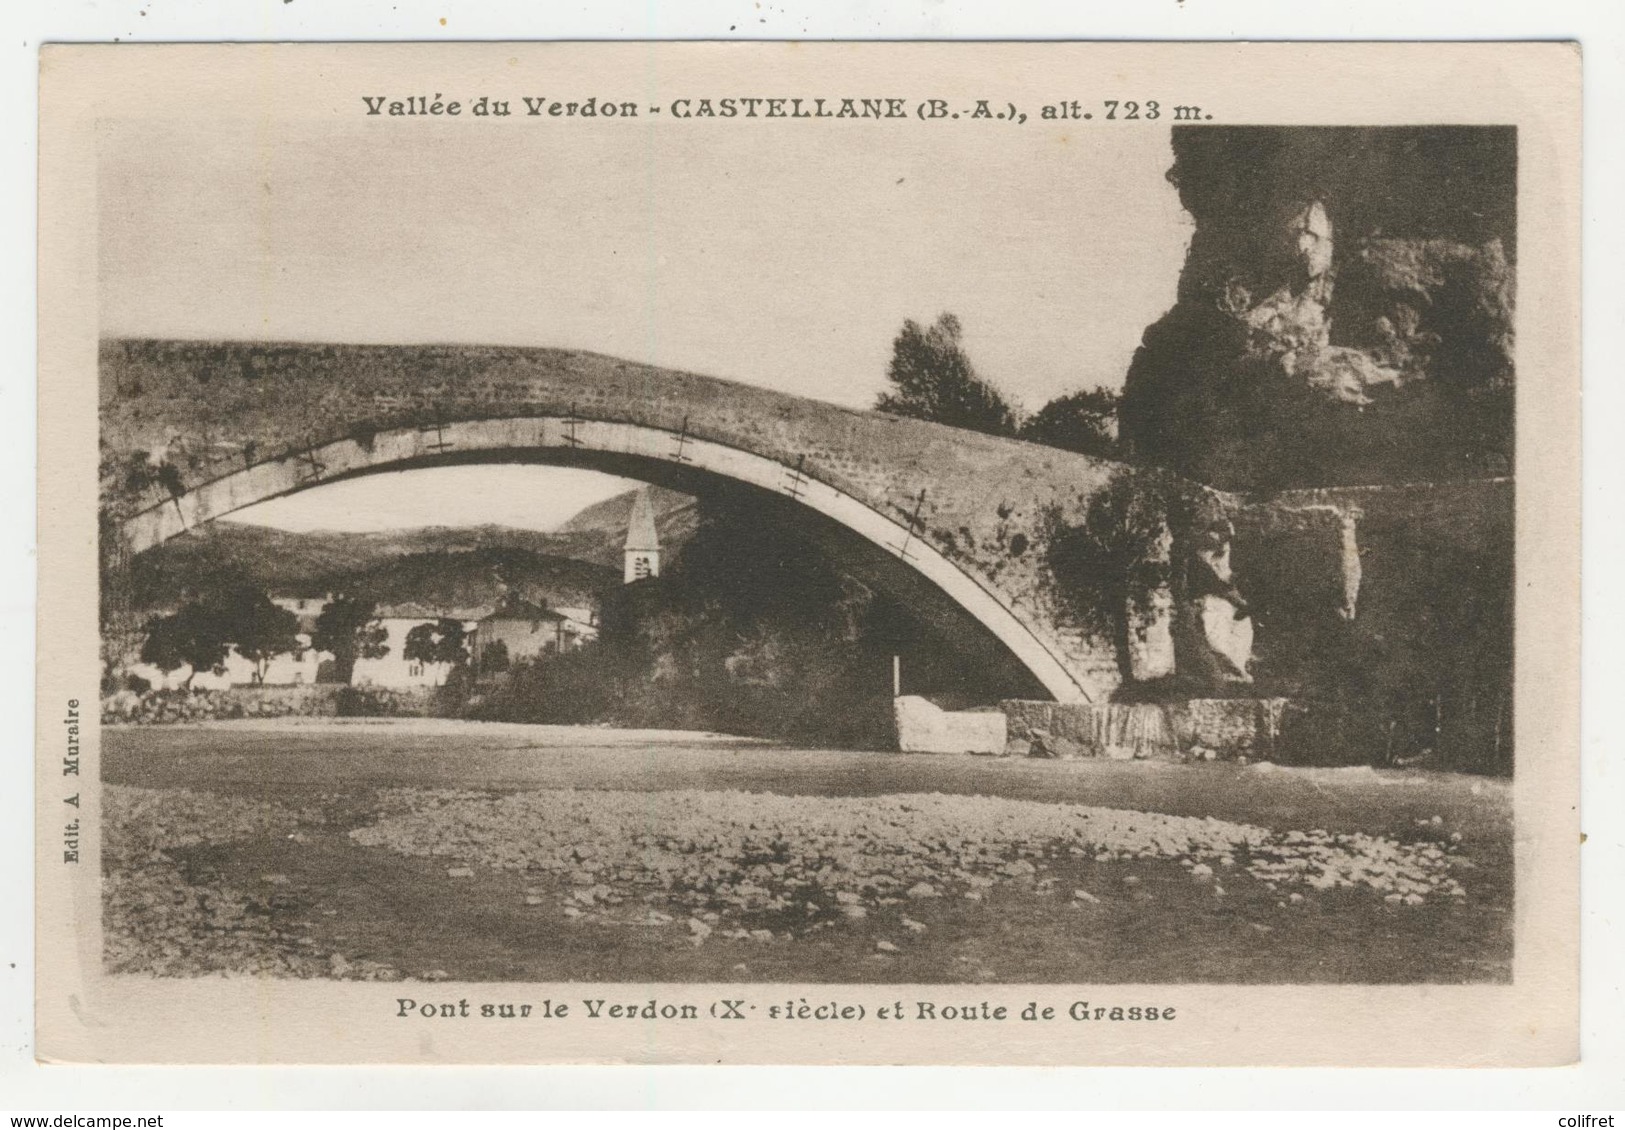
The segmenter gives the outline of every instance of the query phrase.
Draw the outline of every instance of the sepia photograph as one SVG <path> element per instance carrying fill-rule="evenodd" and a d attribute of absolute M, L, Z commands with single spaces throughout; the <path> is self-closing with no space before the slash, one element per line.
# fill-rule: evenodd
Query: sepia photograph
<path fill-rule="evenodd" d="M 866 987 L 909 986 L 895 1017 L 917 1023 L 1015 1016 L 987 993 L 1012 985 L 1068 1021 L 1174 1030 L 1191 987 L 1510 989 L 1551 947 L 1524 949 L 1531 836 L 1519 789 L 1564 790 L 1565 690 L 1534 704 L 1520 624 L 1563 591 L 1529 588 L 1522 504 L 1555 496 L 1529 435 L 1527 311 L 1552 302 L 1519 270 L 1529 162 L 1554 150 L 1517 115 L 1374 123 L 1258 118 L 1166 82 L 1115 91 L 1067 70 L 1005 92 L 999 66 L 940 92 L 877 49 L 821 85 L 804 61 L 776 85 L 768 50 L 733 82 L 727 60 L 648 74 L 586 44 L 520 61 L 495 44 L 459 77 L 409 88 L 357 74 L 289 113 L 129 114 L 104 106 L 85 124 L 93 342 L 74 357 L 95 403 L 94 595 L 97 685 L 41 701 L 52 766 L 65 739 L 88 797 L 71 844 L 82 973 L 151 999 L 218 986 L 359 985 L 376 1025 L 553 1017 L 710 1022 L 718 1005 L 657 987 L 710 986 L 757 1019 L 867 1020 Z M 541 999 L 502 986 L 576 986 Z"/>

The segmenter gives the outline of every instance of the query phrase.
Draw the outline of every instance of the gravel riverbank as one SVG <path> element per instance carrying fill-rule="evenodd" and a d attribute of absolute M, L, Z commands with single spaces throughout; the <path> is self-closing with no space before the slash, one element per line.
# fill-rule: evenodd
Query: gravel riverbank
<path fill-rule="evenodd" d="M 162 772 L 198 778 L 197 787 L 109 784 L 104 788 L 103 893 L 108 970 L 169 976 L 231 975 L 382 980 L 566 980 L 1271 981 L 1499 980 L 1508 970 L 1510 887 L 1499 794 L 1470 781 L 1171 768 L 1158 772 L 987 774 L 985 794 L 906 786 L 969 771 L 959 763 L 751 749 L 638 756 L 644 775 L 633 787 L 600 780 L 625 777 L 633 755 L 527 752 L 530 776 L 591 778 L 589 786 L 454 787 L 411 778 L 439 775 L 446 754 L 361 757 L 346 744 L 333 752 L 347 778 L 372 765 L 373 781 L 301 781 L 286 764 L 245 792 L 231 779 L 252 767 L 243 749 L 184 757 Z M 165 732 L 186 751 L 206 737 L 181 728 Z M 754 776 L 782 778 L 788 786 L 732 783 Z M 1059 796 L 997 795 L 1048 786 Z"/>
<path fill-rule="evenodd" d="M 986 889 L 1008 883 L 1052 884 L 1050 862 L 1080 855 L 1098 863 L 1169 860 L 1186 868 L 1193 882 L 1210 883 L 1220 898 L 1227 875 L 1245 873 L 1294 899 L 1307 890 L 1353 889 L 1412 906 L 1429 898 L 1465 896 L 1446 844 L 1311 830 L 1275 831 L 1242 823 L 1088 806 L 935 794 L 812 798 L 732 791 L 639 792 L 547 790 L 498 796 L 458 791 L 399 789 L 381 792 L 381 819 L 349 834 L 359 844 L 443 859 L 454 867 L 506 869 L 563 879 L 568 891 L 561 899 L 565 914 L 619 917 L 622 904 L 635 903 L 657 918 L 684 918 L 700 942 L 719 921 L 742 925 L 765 916 L 789 936 L 909 899 L 979 898 Z M 1086 903 L 1092 893 L 1064 892 Z"/>

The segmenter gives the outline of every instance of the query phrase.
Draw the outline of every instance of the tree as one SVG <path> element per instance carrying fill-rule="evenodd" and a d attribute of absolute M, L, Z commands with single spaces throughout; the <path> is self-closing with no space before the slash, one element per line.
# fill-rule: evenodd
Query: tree
<path fill-rule="evenodd" d="M 467 663 L 469 656 L 465 631 L 460 621 L 442 617 L 436 621 L 417 625 L 408 632 L 403 649 L 403 657 L 409 661 L 427 664 L 447 663 L 459 668 Z"/>
<path fill-rule="evenodd" d="M 481 674 L 494 674 L 506 671 L 510 668 L 510 657 L 508 649 L 504 641 L 496 640 L 484 647 L 481 656 Z"/>
<path fill-rule="evenodd" d="M 220 672 L 229 650 L 229 629 L 217 606 L 191 602 L 182 606 L 172 615 L 151 618 L 146 625 L 146 636 L 140 651 L 140 661 L 152 664 L 167 673 L 183 666 L 191 667 L 184 685 L 190 690 L 192 678 L 200 671 Z"/>
<path fill-rule="evenodd" d="M 387 630 L 377 621 L 373 602 L 341 594 L 329 603 L 317 617 L 312 637 L 312 645 L 319 650 L 331 652 L 334 657 L 333 680 L 349 684 L 357 659 L 380 659 L 388 653 Z"/>
<path fill-rule="evenodd" d="M 298 635 L 298 618 L 293 612 L 276 606 L 264 592 L 248 588 L 236 588 L 226 595 L 221 614 L 237 653 L 254 664 L 254 682 L 263 683 L 270 661 L 277 655 L 300 652 L 301 645 Z"/>
<path fill-rule="evenodd" d="M 1131 632 L 1143 629 L 1153 612 L 1155 595 L 1174 581 L 1172 558 L 1173 539 L 1189 527 L 1203 500 L 1194 490 L 1169 473 L 1149 468 L 1123 468 L 1089 501 L 1081 523 L 1067 524 L 1056 510 L 1049 513 L 1049 564 L 1064 603 L 1089 633 L 1111 641 L 1125 685 L 1133 679 Z"/>
<path fill-rule="evenodd" d="M 1017 415 L 993 386 L 979 377 L 960 343 L 961 325 L 954 315 L 944 312 L 928 330 L 908 319 L 894 342 L 893 356 L 886 375 L 896 391 L 884 393 L 875 402 L 878 410 L 996 435 L 1015 435 Z"/>
<path fill-rule="evenodd" d="M 1078 391 L 1052 400 L 1024 423 L 1020 431 L 1020 439 L 1102 458 L 1122 458 L 1118 436 L 1117 413 L 1121 394 L 1103 387 Z"/>

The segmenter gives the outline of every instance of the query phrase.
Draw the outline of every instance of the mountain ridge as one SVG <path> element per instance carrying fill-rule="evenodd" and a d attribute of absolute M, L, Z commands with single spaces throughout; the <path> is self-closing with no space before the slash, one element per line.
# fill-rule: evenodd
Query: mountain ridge
<path fill-rule="evenodd" d="M 596 604 L 601 593 L 620 582 L 623 545 L 635 490 L 587 507 L 551 532 L 488 524 L 467 527 L 445 525 L 377 531 L 293 531 L 221 519 L 136 557 L 133 573 L 135 605 L 146 610 L 170 607 L 195 594 L 235 584 L 247 584 L 285 596 L 317 596 L 338 590 L 364 594 L 380 601 L 470 605 L 493 601 L 510 588 L 528 599 L 556 605 Z M 675 554 L 688 542 L 697 521 L 694 499 L 668 491 L 652 495 L 663 545 Z"/>

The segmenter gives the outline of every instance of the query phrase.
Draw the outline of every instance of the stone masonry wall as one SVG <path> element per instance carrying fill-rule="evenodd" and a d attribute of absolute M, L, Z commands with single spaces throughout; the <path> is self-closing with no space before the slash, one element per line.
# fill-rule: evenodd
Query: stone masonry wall
<path fill-rule="evenodd" d="M 101 704 L 103 723 L 152 724 L 258 718 L 360 716 L 420 717 L 433 713 L 433 687 L 396 690 L 377 688 L 358 689 L 339 684 L 306 684 L 281 686 L 241 687 L 210 691 L 158 691 L 141 694 L 125 690 L 106 697 Z"/>
<path fill-rule="evenodd" d="M 164 504 L 171 495 L 267 461 L 282 461 L 301 473 L 313 447 L 347 438 L 364 444 L 384 429 L 418 428 L 431 435 L 437 422 L 556 415 L 641 425 L 727 445 L 775 460 L 831 485 L 906 526 L 1057 643 L 1080 680 L 1104 697 L 1117 682 L 1112 650 L 1068 623 L 1043 564 L 1046 514 L 1077 515 L 1118 465 L 1056 449 L 870 412 L 862 412 L 733 382 L 559 350 L 483 347 L 363 346 L 143 341 L 105 341 L 101 356 L 102 496 L 115 518 Z"/>

